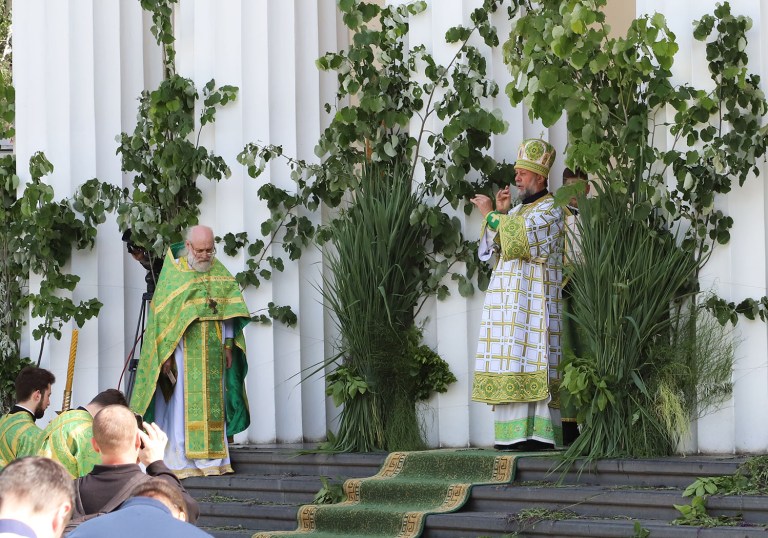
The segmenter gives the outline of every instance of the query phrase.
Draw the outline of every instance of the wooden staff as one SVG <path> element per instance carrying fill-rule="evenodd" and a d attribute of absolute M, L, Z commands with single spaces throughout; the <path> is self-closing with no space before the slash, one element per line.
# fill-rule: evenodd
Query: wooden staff
<path fill-rule="evenodd" d="M 72 333 L 66 383 L 64 391 L 62 407 L 61 413 L 69 410 L 71 402 L 72 388 L 74 374 L 74 370 L 78 340 L 78 329 L 74 328 Z"/>

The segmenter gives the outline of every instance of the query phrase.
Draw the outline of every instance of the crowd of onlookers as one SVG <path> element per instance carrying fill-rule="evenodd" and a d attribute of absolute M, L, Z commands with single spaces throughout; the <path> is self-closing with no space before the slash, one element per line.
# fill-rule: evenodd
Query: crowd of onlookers
<path fill-rule="evenodd" d="M 9 413 L 0 419 L 0 495 L 0 538 L 57 538 L 65 534 L 70 538 L 160 536 L 167 538 L 211 536 L 193 525 L 199 515 L 199 505 L 186 491 L 176 476 L 162 461 L 168 437 L 155 423 L 145 423 L 130 410 L 122 393 L 114 389 L 103 391 L 85 406 L 60 413 L 44 430 L 36 426 L 35 420 L 42 417 L 50 402 L 51 385 L 55 382 L 53 374 L 41 368 L 27 367 L 19 375 L 16 382 L 16 403 Z"/>

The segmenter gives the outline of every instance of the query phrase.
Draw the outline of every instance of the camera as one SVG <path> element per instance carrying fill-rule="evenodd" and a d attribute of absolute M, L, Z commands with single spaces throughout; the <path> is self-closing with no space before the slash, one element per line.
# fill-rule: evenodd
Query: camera
<path fill-rule="evenodd" d="M 147 272 L 145 276 L 145 282 L 147 286 L 147 293 L 153 294 L 157 280 L 162 269 L 163 262 L 162 258 L 152 258 L 147 250 L 137 245 L 131 240 L 132 230 L 128 229 L 122 234 L 122 241 L 126 243 L 126 247 L 127 251 L 134 259 L 138 261 Z"/>
<path fill-rule="evenodd" d="M 142 415 L 138 414 L 139 413 L 134 413 L 137 425 L 139 431 L 144 431 L 144 427 L 143 425 L 144 423 Z M 142 450 L 145 446 L 143 441 L 141 441 L 140 443 L 140 447 Z"/>

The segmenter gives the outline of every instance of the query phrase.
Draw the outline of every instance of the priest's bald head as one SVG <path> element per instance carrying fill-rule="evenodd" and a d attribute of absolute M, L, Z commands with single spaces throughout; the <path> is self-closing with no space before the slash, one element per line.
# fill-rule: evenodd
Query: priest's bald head
<path fill-rule="evenodd" d="M 202 225 L 197 225 L 189 229 L 186 239 L 185 244 L 187 255 L 187 261 L 190 267 L 199 272 L 207 272 L 211 268 L 216 250 L 214 242 L 214 234 L 210 227 Z"/>

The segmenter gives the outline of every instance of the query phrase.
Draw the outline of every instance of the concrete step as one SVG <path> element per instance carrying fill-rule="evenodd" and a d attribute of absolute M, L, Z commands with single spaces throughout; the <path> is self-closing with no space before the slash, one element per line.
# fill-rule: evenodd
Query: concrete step
<path fill-rule="evenodd" d="M 327 476 L 333 478 L 341 477 L 350 478 L 360 478 L 375 475 L 385 460 L 388 453 L 332 454 L 302 453 L 302 449 L 290 447 L 286 448 L 276 447 L 256 447 L 249 445 L 234 445 L 230 451 L 231 461 L 236 474 L 243 475 Z"/>
<path fill-rule="evenodd" d="M 508 538 L 512 536 L 523 538 L 545 536 L 551 538 L 631 538 L 639 536 L 635 531 L 635 521 L 650 533 L 648 538 L 764 538 L 767 534 L 763 527 L 722 527 L 704 528 L 674 525 L 669 522 L 650 520 L 612 519 L 577 519 L 543 520 L 520 524 L 505 513 L 496 513 L 460 512 L 451 514 L 437 514 L 428 516 L 422 538 Z"/>
<path fill-rule="evenodd" d="M 536 481 L 557 482 L 565 484 L 589 484 L 609 486 L 621 485 L 647 487 L 672 487 L 685 488 L 699 477 L 730 475 L 747 459 L 739 456 L 692 456 L 637 460 L 615 459 L 599 460 L 591 463 L 577 462 L 565 472 L 561 469 L 562 461 L 551 457 L 521 457 L 517 462 L 516 482 Z"/>
<path fill-rule="evenodd" d="M 690 499 L 682 496 L 683 489 L 638 489 L 619 487 L 581 486 L 531 487 L 510 485 L 506 486 L 477 486 L 473 488 L 471 496 L 463 510 L 470 512 L 505 512 L 512 515 L 528 509 L 555 510 L 567 510 L 581 516 L 602 518 L 629 517 L 636 519 L 672 520 L 680 516 L 674 505 L 690 504 Z M 713 516 L 740 516 L 747 524 L 768 524 L 768 496 L 714 496 L 707 499 L 708 513 Z"/>
<path fill-rule="evenodd" d="M 184 481 L 184 486 L 195 499 L 219 501 L 228 499 L 246 501 L 256 504 L 306 504 L 311 502 L 316 494 L 322 487 L 320 476 L 288 476 L 284 475 L 244 476 L 235 474 L 215 477 L 190 477 Z M 340 484 L 341 480 L 328 478 L 329 483 Z"/>
<path fill-rule="evenodd" d="M 697 456 L 636 460 L 606 459 L 591 463 L 577 462 L 565 473 L 559 467 L 562 462 L 555 456 L 527 457 L 522 456 L 517 463 L 516 481 L 524 482 L 532 481 L 560 482 L 566 484 L 622 485 L 649 487 L 686 487 L 698 477 L 731 475 L 746 458 L 738 456 Z M 387 453 L 343 454 L 312 454 L 302 453 L 312 445 L 301 445 L 284 447 L 273 445 L 267 447 L 248 445 L 233 445 L 231 452 L 232 463 L 237 475 L 326 476 L 332 478 L 362 478 L 376 474 L 386 458 Z"/>
<path fill-rule="evenodd" d="M 250 530 L 236 530 L 230 529 L 214 528 L 202 527 L 203 530 L 216 538 L 251 538 L 254 532 Z"/>
<path fill-rule="evenodd" d="M 471 498 L 462 510 L 454 514 L 460 519 L 471 514 L 494 514 L 497 520 L 494 524 L 497 528 L 501 520 L 513 521 L 518 513 L 531 510 L 550 511 L 565 511 L 576 517 L 604 519 L 638 519 L 670 522 L 681 515 L 674 507 L 675 504 L 688 504 L 689 500 L 681 496 L 681 490 L 644 490 L 605 488 L 590 486 L 542 487 L 506 487 L 478 486 L 473 489 Z M 253 530 L 291 530 L 295 528 L 298 504 L 268 504 L 245 500 L 241 501 L 202 502 L 200 525 L 211 527 L 234 525 Z M 768 497 L 762 496 L 739 497 L 735 496 L 715 496 L 708 499 L 708 513 L 713 516 L 741 517 L 744 523 L 752 525 L 768 525 Z"/>
<path fill-rule="evenodd" d="M 239 502 L 200 502 L 201 515 L 196 524 L 201 527 L 212 528 L 222 528 L 227 529 L 233 527 L 240 529 L 248 529 L 252 535 L 256 530 L 295 530 L 297 526 L 297 513 L 298 505 L 256 504 L 245 501 Z"/>
<path fill-rule="evenodd" d="M 576 519 L 543 520 L 520 523 L 510 517 L 508 513 L 472 512 L 461 512 L 452 514 L 435 514 L 427 517 L 422 538 L 508 538 L 513 535 L 518 538 L 546 536 L 552 538 L 621 538 L 636 537 L 635 522 L 650 533 L 649 538 L 763 538 L 768 534 L 764 527 L 751 527 L 747 526 L 703 528 L 675 525 L 665 521 L 651 520 L 582 518 Z M 209 533 L 218 538 L 249 538 L 255 533 L 255 529 L 235 529 L 231 525 L 216 527 L 202 527 Z M 295 526 L 288 529 L 279 529 L 263 526 L 257 530 L 293 530 Z"/>

